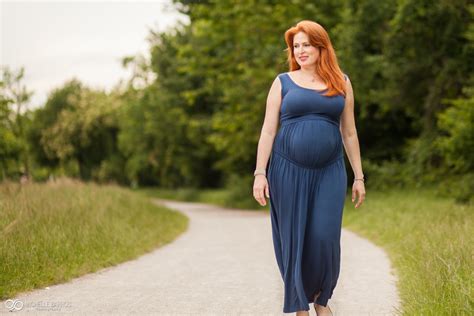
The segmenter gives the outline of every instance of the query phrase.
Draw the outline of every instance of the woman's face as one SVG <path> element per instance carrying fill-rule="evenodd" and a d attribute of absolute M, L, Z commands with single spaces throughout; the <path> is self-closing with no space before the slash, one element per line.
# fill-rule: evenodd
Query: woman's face
<path fill-rule="evenodd" d="M 319 56 L 319 49 L 311 45 L 308 38 L 307 34 L 303 32 L 299 32 L 294 36 L 293 41 L 293 52 L 297 62 L 301 66 L 306 66 L 315 63 Z"/>

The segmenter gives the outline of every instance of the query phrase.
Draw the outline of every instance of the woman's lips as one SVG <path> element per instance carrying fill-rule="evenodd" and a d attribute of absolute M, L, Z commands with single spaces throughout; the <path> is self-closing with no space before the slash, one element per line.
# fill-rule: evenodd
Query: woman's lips
<path fill-rule="evenodd" d="M 302 61 L 304 61 L 309 57 L 305 56 L 304 57 L 300 57 L 298 58 Z"/>

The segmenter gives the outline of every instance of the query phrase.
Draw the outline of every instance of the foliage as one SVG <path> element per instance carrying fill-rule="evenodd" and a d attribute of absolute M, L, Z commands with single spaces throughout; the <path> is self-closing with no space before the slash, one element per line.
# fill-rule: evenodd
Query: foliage
<path fill-rule="evenodd" d="M 440 137 L 436 144 L 442 152 L 449 167 L 452 167 L 452 171 L 460 174 L 474 171 L 474 85 L 465 89 L 468 97 L 453 100 L 450 107 L 438 114 L 438 123 L 439 127 L 445 134 Z"/>
<path fill-rule="evenodd" d="M 0 85 L 0 158 L 1 178 L 4 179 L 9 176 L 16 178 L 19 173 L 28 175 L 30 172 L 30 160 L 27 140 L 25 131 L 30 123 L 29 114 L 25 107 L 32 94 L 22 83 L 24 76 L 24 70 L 23 66 L 18 72 L 12 71 L 8 66 L 0 67 L 1 74 Z"/>
<path fill-rule="evenodd" d="M 118 151 L 116 138 L 118 131 L 117 113 L 121 103 L 119 98 L 113 93 L 109 95 L 102 91 L 96 91 L 85 87 L 78 81 L 73 79 L 53 92 L 45 106 L 35 113 L 34 128 L 29 135 L 31 141 L 36 142 L 34 151 L 38 161 L 51 168 L 51 173 L 58 165 L 60 170 L 65 170 L 56 175 L 78 175 L 73 171 L 76 164 L 79 177 L 85 180 L 107 181 L 112 179 L 121 183 L 125 181 L 120 172 L 124 163 L 122 157 Z"/>
<path fill-rule="evenodd" d="M 257 146 L 265 113 L 268 90 L 276 75 L 287 70 L 284 36 L 285 30 L 303 19 L 315 20 L 326 28 L 331 38 L 341 67 L 351 80 L 355 97 L 354 111 L 367 183 L 378 187 L 438 185 L 440 190 L 462 178 L 472 176 L 472 95 L 469 74 L 473 72 L 474 48 L 473 5 L 466 0 L 447 1 L 407 0 L 318 1 L 318 3 L 295 1 L 290 4 L 277 1 L 203 1 L 175 0 L 174 5 L 190 18 L 190 23 L 178 25 L 163 32 L 150 31 L 150 59 L 140 56 L 125 56 L 121 64 L 133 72 L 128 81 L 121 82 L 109 93 L 86 87 L 74 78 L 50 93 L 44 107 L 31 113 L 18 113 L 13 106 L 28 99 L 8 97 L 3 92 L 0 101 L 0 161 L 5 175 L 11 175 L 31 165 L 36 179 L 63 174 L 104 182 L 110 181 L 137 186 L 155 185 L 165 188 L 232 187 L 235 199 L 241 199 L 252 185 L 252 172 L 255 167 Z M 466 193 L 460 193 L 459 200 L 468 200 Z M 17 132 L 22 122 L 25 133 Z"/>

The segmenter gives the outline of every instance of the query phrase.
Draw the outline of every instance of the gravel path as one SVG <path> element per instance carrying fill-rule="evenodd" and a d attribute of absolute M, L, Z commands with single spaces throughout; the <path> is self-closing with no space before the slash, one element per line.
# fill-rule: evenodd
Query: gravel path
<path fill-rule="evenodd" d="M 167 206 L 185 213 L 190 219 L 189 229 L 173 242 L 131 261 L 74 279 L 70 282 L 16 296 L 16 307 L 23 303 L 23 308 L 15 313 L 59 314 L 68 313 L 87 315 L 100 314 L 127 315 L 131 314 L 152 315 L 287 315 L 282 313 L 283 285 L 274 256 L 269 213 L 221 208 L 205 204 L 170 201 L 156 199 L 154 203 L 163 203 Z M 380 315 L 395 315 L 400 305 L 396 287 L 396 277 L 391 273 L 390 262 L 383 250 L 353 233 L 342 229 L 342 265 L 338 284 L 329 303 L 335 316 Z M 3 300 L 0 307 L 0 313 L 8 313 Z M 316 315 L 311 305 L 310 315 Z"/>

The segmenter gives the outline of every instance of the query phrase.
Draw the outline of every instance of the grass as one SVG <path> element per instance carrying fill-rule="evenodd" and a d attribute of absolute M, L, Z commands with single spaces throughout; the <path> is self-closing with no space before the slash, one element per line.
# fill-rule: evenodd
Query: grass
<path fill-rule="evenodd" d="M 188 218 L 181 213 L 154 205 L 144 196 L 116 186 L 102 186 L 77 182 L 63 181 L 55 184 L 29 184 L 21 186 L 15 183 L 4 183 L 0 185 L 0 281 L 0 298 L 5 299 L 25 291 L 67 281 L 75 277 L 132 259 L 172 241 L 188 227 Z"/>
<path fill-rule="evenodd" d="M 404 315 L 474 315 L 473 300 L 474 260 L 474 233 L 473 229 L 474 205 L 456 204 L 453 199 L 438 196 L 433 189 L 393 189 L 389 191 L 376 191 L 369 188 L 363 205 L 356 210 L 348 194 L 344 211 L 343 226 L 365 237 L 386 250 L 397 273 L 399 290 L 402 302 L 401 307 Z M 184 189 L 175 194 L 168 190 L 145 189 L 146 195 L 174 199 L 182 199 L 228 206 L 228 193 L 224 190 L 207 190 L 202 192 L 190 189 Z M 255 209 L 262 209 L 255 201 Z M 224 205 L 221 201 L 227 201 Z M 238 207 L 237 203 L 232 207 Z"/>
<path fill-rule="evenodd" d="M 226 189 L 202 189 L 188 188 L 170 189 L 145 187 L 143 188 L 136 189 L 137 192 L 145 196 L 180 201 L 206 203 L 218 205 L 223 207 L 253 210 L 268 211 L 269 200 L 267 198 L 267 206 L 261 206 L 253 199 L 252 190 L 249 186 L 248 190 L 242 189 L 238 189 L 236 193 Z"/>
<path fill-rule="evenodd" d="M 386 250 L 398 275 L 399 281 L 398 286 L 400 293 L 404 315 L 473 315 L 474 243 L 473 221 L 474 217 L 474 206 L 457 204 L 452 199 L 439 197 L 431 189 L 419 189 L 415 190 L 394 190 L 386 192 L 369 191 L 362 208 L 356 209 L 350 205 L 345 207 L 343 226 L 366 237 Z"/>
<path fill-rule="evenodd" d="M 140 188 L 135 191 L 143 194 L 148 197 L 156 197 L 166 199 L 183 201 L 207 203 L 219 205 L 225 205 L 228 198 L 228 192 L 224 189 L 211 189 L 201 190 L 193 188 L 165 189 L 163 188 Z"/>

